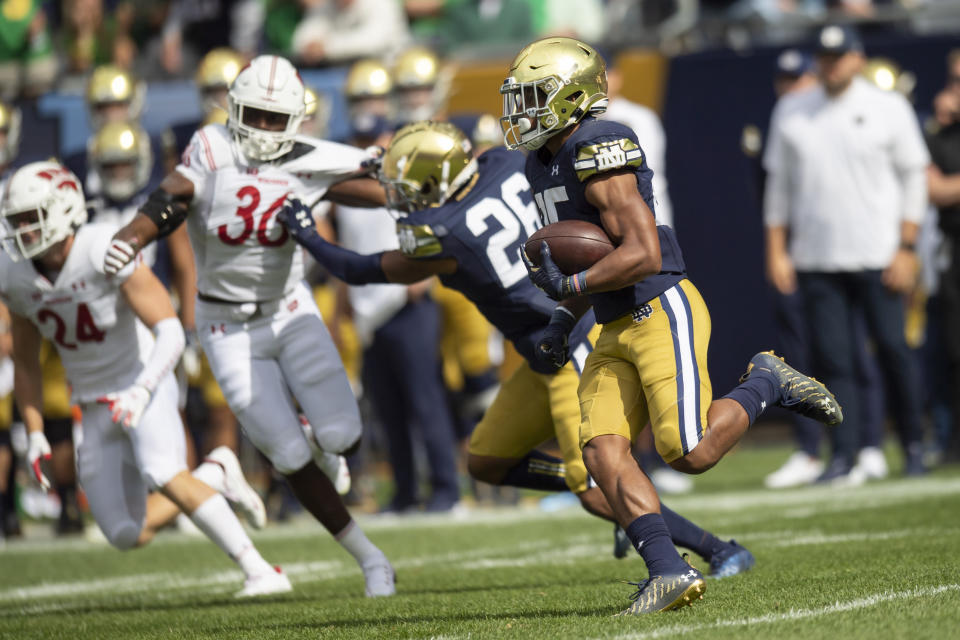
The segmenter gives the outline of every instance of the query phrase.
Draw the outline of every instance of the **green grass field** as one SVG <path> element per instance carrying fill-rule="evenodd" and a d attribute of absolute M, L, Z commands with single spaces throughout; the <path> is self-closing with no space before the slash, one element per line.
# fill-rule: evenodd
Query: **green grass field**
<path fill-rule="evenodd" d="M 464 516 L 361 520 L 371 538 L 385 550 L 398 571 L 398 596 L 389 599 L 365 600 L 361 575 L 352 560 L 313 522 L 271 527 L 254 537 L 266 558 L 286 568 L 296 589 L 292 594 L 252 602 L 232 599 L 242 576 L 209 542 L 164 533 L 148 548 L 123 554 L 101 544 L 39 540 L 9 544 L 0 553 L 0 638 L 401 638 L 656 638 L 679 637 L 740 638 L 960 638 L 960 469 L 939 471 L 923 479 L 880 482 L 856 489 L 812 488 L 775 492 L 758 489 L 761 477 L 784 460 L 785 450 L 755 449 L 735 452 L 716 469 L 698 479 L 695 494 L 666 501 L 677 510 L 726 537 L 734 537 L 753 551 L 759 564 L 752 572 L 721 581 L 710 580 L 704 600 L 684 610 L 628 619 L 611 617 L 627 605 L 632 588 L 618 581 L 645 577 L 639 557 L 618 561 L 611 556 L 612 527 L 574 508 L 548 514 L 535 509 L 472 512 Z"/>

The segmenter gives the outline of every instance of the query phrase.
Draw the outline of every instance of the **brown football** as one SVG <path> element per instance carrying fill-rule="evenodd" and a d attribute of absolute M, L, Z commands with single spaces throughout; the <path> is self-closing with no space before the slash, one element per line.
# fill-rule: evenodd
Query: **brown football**
<path fill-rule="evenodd" d="M 527 239 L 524 250 L 535 264 L 540 265 L 540 250 L 542 241 L 547 241 L 553 260 L 564 274 L 572 275 L 588 268 L 612 251 L 614 247 L 608 236 L 602 228 L 589 222 L 576 220 L 567 220 L 550 224 L 540 229 Z"/>

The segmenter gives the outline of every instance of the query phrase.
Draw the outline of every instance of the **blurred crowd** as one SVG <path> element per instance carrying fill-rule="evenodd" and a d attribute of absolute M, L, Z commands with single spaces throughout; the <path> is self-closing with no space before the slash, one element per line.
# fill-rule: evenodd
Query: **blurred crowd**
<path fill-rule="evenodd" d="M 544 34 L 563 34 L 607 44 L 610 102 L 607 116 L 634 128 L 653 170 L 660 223 L 673 220 L 666 173 L 664 131 L 656 111 L 622 97 L 617 43 L 690 47 L 737 44 L 735 25 L 768 42 L 773 36 L 756 24 L 780 24 L 785 41 L 826 17 L 842 16 L 869 28 L 920 29 L 918 17 L 936 11 L 957 18 L 956 4 L 927 0 L 915 14 L 904 14 L 899 4 L 867 0 L 794 2 L 626 2 L 615 0 L 226 0 L 175 1 L 25 0 L 3 3 L 0 48 L 0 179 L 17 165 L 18 152 L 30 144 L 17 103 L 58 88 L 82 88 L 93 133 L 84 151 L 62 159 L 83 181 L 95 219 L 127 223 L 165 174 L 175 167 L 192 133 L 201 125 L 227 121 L 226 88 L 252 55 L 276 52 L 305 67 L 345 65 L 350 143 L 362 148 L 387 144 L 398 125 L 424 119 L 449 119 L 471 137 L 478 153 L 503 142 L 496 114 L 447 113 L 456 57 L 513 55 L 517 44 Z M 774 158 L 778 128 L 772 121 L 762 165 L 763 135 L 745 132 L 744 149 L 757 158 L 757 172 L 766 176 L 767 271 L 777 297 L 781 347 L 793 363 L 856 396 L 858 409 L 832 436 L 826 457 L 819 427 L 799 419 L 794 426 L 797 451 L 765 482 L 771 489 L 820 482 L 857 484 L 889 475 L 883 444 L 889 414 L 900 439 L 907 473 L 920 474 L 944 460 L 956 460 L 960 413 L 960 319 L 960 189 L 960 49 L 946 60 L 946 83 L 933 102 L 895 125 L 916 132 L 922 181 L 919 210 L 911 215 L 917 230 L 896 247 L 914 257 L 884 300 L 887 306 L 870 306 L 859 283 L 844 285 L 842 309 L 849 321 L 831 344 L 822 341 L 826 331 L 804 313 L 816 292 L 816 266 L 796 264 L 790 226 L 804 223 L 775 213 L 777 179 L 795 169 Z M 355 478 L 349 501 L 368 510 L 389 513 L 456 510 L 466 494 L 479 501 L 516 502 L 517 492 L 468 482 L 463 466 L 464 447 L 473 427 L 518 357 L 465 297 L 438 284 L 346 286 L 313 265 L 308 277 L 359 399 L 367 428 L 363 449 L 349 460 Z M 32 488 L 18 459 L 27 445 L 12 402 L 9 317 L 0 308 L 0 516 L 5 536 L 19 534 L 18 514 L 55 518 L 58 533 L 82 530 L 83 493 L 77 487 L 72 444 L 82 419 L 70 405 L 68 384 L 53 348 L 44 349 L 44 397 L 55 493 L 47 496 Z M 190 465 L 220 445 L 237 451 L 258 488 L 268 495 L 272 519 L 285 519 L 299 507 L 282 480 L 243 438 L 195 339 L 182 361 L 183 406 L 191 434 Z M 828 85 L 831 70 L 896 98 L 894 108 L 908 108 L 911 75 L 888 60 L 868 60 L 855 31 L 843 27 L 840 44 L 821 43 L 816 50 L 786 49 L 770 72 L 771 88 L 781 99 Z M 192 76 L 204 116 L 152 136 L 139 124 L 147 81 Z M 392 216 L 386 211 L 337 206 L 325 211 L 323 234 L 355 252 L 372 253 L 398 247 Z M 147 259 L 174 294 L 185 329 L 192 331 L 195 276 L 189 240 L 181 232 L 160 243 Z M 642 438 L 636 453 L 662 493 L 690 491 L 692 481 L 661 463 L 649 439 Z M 331 111 L 330 96 L 308 89 L 303 133 L 324 138 Z M 857 266 L 856 270 L 883 271 L 881 264 Z M 897 167 L 897 180 L 917 167 Z M 846 359 L 829 360 L 841 344 Z M 900 318 L 881 327 L 877 318 Z M 803 192 L 782 196 L 803 201 Z"/>

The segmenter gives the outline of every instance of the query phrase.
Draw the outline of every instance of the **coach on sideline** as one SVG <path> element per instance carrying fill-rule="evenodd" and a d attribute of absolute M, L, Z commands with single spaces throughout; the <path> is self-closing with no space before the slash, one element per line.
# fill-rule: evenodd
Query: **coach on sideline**
<path fill-rule="evenodd" d="M 856 425 L 860 425 L 852 316 L 861 308 L 878 349 L 880 362 L 893 393 L 892 404 L 906 453 L 908 474 L 923 474 L 920 378 L 917 366 L 905 341 L 903 293 L 913 288 L 918 266 L 914 243 L 927 206 L 925 169 L 930 160 L 917 120 L 908 102 L 897 93 L 876 88 L 859 76 L 864 60 L 862 43 L 853 28 L 833 25 L 821 29 L 817 44 L 818 85 L 782 99 L 773 112 L 764 166 L 768 173 L 764 202 L 768 275 L 782 293 L 800 287 L 812 343 L 815 375 L 834 392 L 845 413 L 844 425 L 831 431 L 834 457 L 821 479 L 842 481 L 849 473 L 858 444 Z"/>

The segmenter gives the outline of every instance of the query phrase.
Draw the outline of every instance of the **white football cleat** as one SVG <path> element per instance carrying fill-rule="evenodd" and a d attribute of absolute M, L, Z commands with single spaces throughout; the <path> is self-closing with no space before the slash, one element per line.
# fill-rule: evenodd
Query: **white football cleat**
<path fill-rule="evenodd" d="M 235 597 L 240 598 L 252 597 L 284 593 L 292 591 L 292 586 L 287 576 L 280 567 L 273 567 L 270 571 L 248 577 L 245 581 L 243 589 L 235 594 Z"/>
<path fill-rule="evenodd" d="M 859 470 L 866 479 L 885 479 L 889 474 L 889 469 L 883 451 L 877 447 L 865 447 L 859 451 L 857 462 L 854 468 Z"/>
<path fill-rule="evenodd" d="M 824 470 L 824 464 L 819 460 L 812 458 L 803 451 L 795 451 L 779 469 L 766 476 L 764 483 L 767 488 L 776 489 L 793 487 L 811 484 L 816 481 Z"/>
<path fill-rule="evenodd" d="M 396 593 L 395 584 L 395 572 L 392 566 L 384 555 L 381 559 L 374 560 L 369 564 L 361 566 L 364 576 L 366 585 L 365 592 L 366 597 L 385 597 L 394 595 Z"/>
<path fill-rule="evenodd" d="M 317 465 L 332 482 L 338 494 L 342 496 L 347 494 L 350 490 L 352 482 L 348 465 L 345 458 L 336 454 L 326 452 L 321 449 L 316 441 L 311 427 L 304 415 L 299 416 L 302 429 L 310 447 L 314 461 Z"/>
<path fill-rule="evenodd" d="M 229 447 L 221 446 L 210 452 L 205 459 L 220 465 L 224 471 L 223 495 L 231 503 L 238 507 L 250 525 L 257 529 L 262 529 L 266 526 L 267 518 L 265 506 L 260 496 L 247 482 L 236 456 Z"/>

